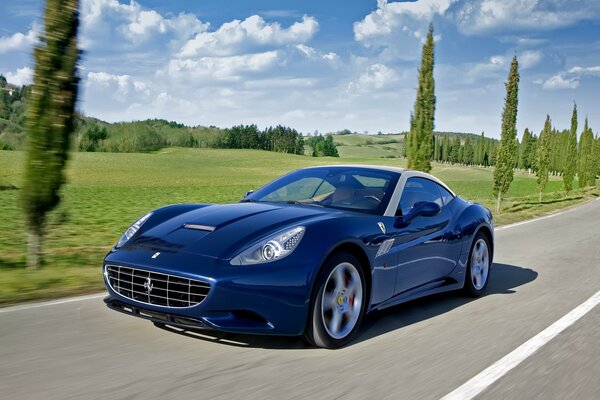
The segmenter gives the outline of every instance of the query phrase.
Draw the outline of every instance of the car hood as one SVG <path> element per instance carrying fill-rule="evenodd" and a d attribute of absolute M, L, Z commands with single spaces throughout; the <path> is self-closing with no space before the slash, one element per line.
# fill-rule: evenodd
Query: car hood
<path fill-rule="evenodd" d="M 181 214 L 156 225 L 143 232 L 123 248 L 132 250 L 139 247 L 159 251 L 183 252 L 211 257 L 228 259 L 235 256 L 256 241 L 285 228 L 306 223 L 316 219 L 332 218 L 341 211 L 319 207 L 268 203 L 237 203 L 235 204 L 211 205 Z"/>

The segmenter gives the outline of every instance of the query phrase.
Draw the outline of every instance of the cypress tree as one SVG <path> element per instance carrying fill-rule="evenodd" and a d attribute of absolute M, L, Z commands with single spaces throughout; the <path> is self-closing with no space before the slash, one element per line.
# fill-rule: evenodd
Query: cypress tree
<path fill-rule="evenodd" d="M 539 202 L 541 202 L 542 197 L 542 193 L 545 188 L 548 181 L 549 173 L 552 132 L 551 120 L 548 114 L 545 123 L 539 139 L 539 145 L 537 151 L 537 163 L 538 167 L 537 176 L 537 185 L 539 192 Z"/>
<path fill-rule="evenodd" d="M 552 175 L 562 174 L 563 170 L 561 156 L 561 151 L 560 147 L 561 141 L 561 133 L 557 131 L 554 127 L 551 132 L 550 161 L 551 159 L 549 172 L 550 171 Z"/>
<path fill-rule="evenodd" d="M 475 164 L 478 165 L 484 165 L 485 144 L 485 140 L 484 133 L 483 131 L 477 141 L 475 153 Z"/>
<path fill-rule="evenodd" d="M 472 165 L 474 160 L 474 149 L 471 143 L 471 139 L 468 136 L 465 140 L 463 152 L 463 163 L 467 165 Z"/>
<path fill-rule="evenodd" d="M 523 134 L 520 148 L 519 157 L 518 169 L 528 170 L 530 166 L 529 159 L 530 143 L 531 139 L 531 135 L 527 127 Z"/>
<path fill-rule="evenodd" d="M 409 136 L 408 163 L 408 168 L 428 172 L 432 169 L 430 161 L 433 153 L 433 136 L 435 105 L 436 100 L 434 91 L 435 85 L 433 76 L 434 60 L 434 50 L 433 25 L 430 24 L 428 34 L 422 50 L 422 57 L 421 66 L 419 70 L 419 77 L 417 95 L 411 120 L 411 126 Z"/>
<path fill-rule="evenodd" d="M 594 139 L 594 135 L 592 129 L 588 128 L 590 137 L 591 147 L 590 156 L 589 169 L 588 186 L 596 186 L 596 177 L 598 170 L 598 159 L 597 140 Z"/>
<path fill-rule="evenodd" d="M 47 214 L 60 203 L 60 189 L 65 180 L 64 170 L 68 157 L 70 141 L 74 128 L 74 114 L 79 82 L 77 67 L 80 53 L 77 47 L 77 34 L 79 22 L 78 0 L 46 0 L 44 22 L 45 30 L 40 39 L 40 43 L 34 50 L 35 69 L 33 85 L 26 112 L 26 127 L 28 138 L 23 188 L 21 193 L 28 235 L 28 267 L 37 268 L 40 262 L 42 240 Z"/>
<path fill-rule="evenodd" d="M 595 176 L 596 170 L 594 160 L 594 141 L 592 129 L 589 129 L 587 117 L 586 118 L 579 145 L 579 187 L 582 188 L 588 186 L 593 186 L 595 183 Z"/>
<path fill-rule="evenodd" d="M 596 175 L 600 175 L 600 136 L 596 135 L 596 138 L 594 142 L 595 144 L 595 153 L 594 160 L 596 168 Z"/>
<path fill-rule="evenodd" d="M 502 116 L 502 128 L 500 145 L 496 157 L 496 167 L 494 171 L 494 185 L 493 190 L 494 194 L 497 198 L 496 212 L 500 212 L 502 196 L 507 192 L 513 179 L 513 168 L 516 156 L 516 127 L 518 103 L 518 90 L 519 80 L 518 63 L 516 55 L 512 61 L 506 85 L 506 94 L 505 103 Z"/>
<path fill-rule="evenodd" d="M 449 137 L 446 135 L 444 135 L 442 149 L 442 161 L 444 162 L 448 162 L 449 157 L 450 143 Z"/>
<path fill-rule="evenodd" d="M 565 169 L 563 177 L 564 188 L 569 193 L 573 187 L 573 182 L 577 166 L 577 106 L 574 104 L 571 121 L 571 128 L 568 134 L 567 149 L 565 163 Z"/>
<path fill-rule="evenodd" d="M 513 170 L 516 169 L 518 169 L 519 155 L 521 150 L 521 145 L 517 137 L 516 138 L 517 135 L 515 133 L 515 143 L 516 145 L 513 160 Z"/>
<path fill-rule="evenodd" d="M 595 142 L 596 150 L 596 155 L 595 159 L 596 167 L 596 175 L 600 175 L 600 135 L 599 137 L 597 133 Z"/>
<path fill-rule="evenodd" d="M 454 139 L 452 141 L 450 150 L 449 159 L 452 164 L 458 163 L 459 162 L 459 158 L 461 143 L 460 138 L 457 134 Z"/>

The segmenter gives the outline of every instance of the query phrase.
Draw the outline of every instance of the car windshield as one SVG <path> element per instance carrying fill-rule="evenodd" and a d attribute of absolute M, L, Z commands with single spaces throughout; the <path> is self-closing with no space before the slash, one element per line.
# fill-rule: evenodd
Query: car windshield
<path fill-rule="evenodd" d="M 350 210 L 375 214 L 383 214 L 398 180 L 400 174 L 395 172 L 367 168 L 331 167 L 321 167 L 295 171 L 272 182 L 245 197 L 242 201 L 251 202 L 272 202 L 311 205 Z"/>

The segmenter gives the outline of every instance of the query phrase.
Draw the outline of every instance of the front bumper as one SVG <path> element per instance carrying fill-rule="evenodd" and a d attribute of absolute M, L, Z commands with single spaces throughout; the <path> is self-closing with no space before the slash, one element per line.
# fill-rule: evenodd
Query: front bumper
<path fill-rule="evenodd" d="M 160 323 L 174 326 L 186 329 L 191 329 L 195 330 L 202 329 L 214 329 L 202 321 L 194 318 L 184 317 L 168 313 L 148 311 L 142 308 L 124 303 L 108 296 L 103 300 L 109 308 L 116 311 L 126 314 L 149 320 L 156 323 Z"/>
<path fill-rule="evenodd" d="M 225 332 L 284 335 L 299 335 L 304 332 L 307 316 L 310 290 L 318 262 L 309 258 L 294 257 L 295 253 L 279 261 L 266 264 L 247 266 L 231 266 L 228 261 L 209 257 L 177 252 L 165 252 L 154 258 L 155 251 L 149 249 L 116 250 L 108 254 L 104 262 L 104 270 L 107 265 L 117 265 L 208 282 L 211 287 L 206 297 L 201 303 L 191 307 L 168 307 L 139 302 L 124 296 L 112 289 L 104 273 L 105 282 L 109 295 L 105 300 L 108 307 L 114 310 L 160 323 L 191 329 L 211 329 Z"/>

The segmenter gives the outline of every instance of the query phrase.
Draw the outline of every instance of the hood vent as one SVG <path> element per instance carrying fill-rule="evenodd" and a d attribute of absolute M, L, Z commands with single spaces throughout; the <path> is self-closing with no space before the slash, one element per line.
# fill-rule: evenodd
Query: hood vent
<path fill-rule="evenodd" d="M 197 230 L 203 231 L 212 232 L 216 229 L 214 226 L 210 226 L 197 224 L 185 224 L 182 226 L 186 229 Z"/>

